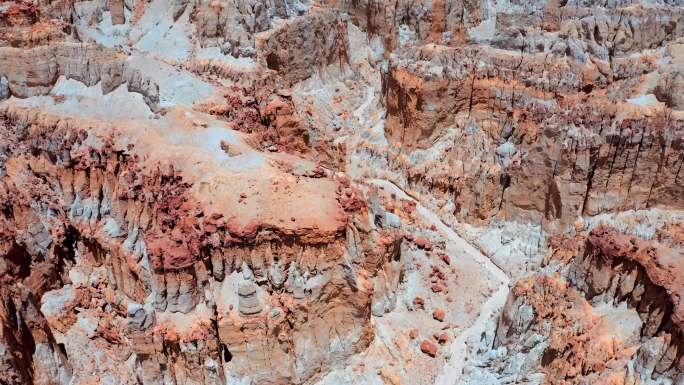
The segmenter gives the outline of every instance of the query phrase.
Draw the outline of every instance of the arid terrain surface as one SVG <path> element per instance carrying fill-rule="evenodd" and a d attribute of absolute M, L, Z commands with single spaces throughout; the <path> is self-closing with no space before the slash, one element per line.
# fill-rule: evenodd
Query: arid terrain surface
<path fill-rule="evenodd" d="M 684 0 L 92 0 L 0 0 L 0 385 L 267 385 L 422 384 L 684 385 Z"/>

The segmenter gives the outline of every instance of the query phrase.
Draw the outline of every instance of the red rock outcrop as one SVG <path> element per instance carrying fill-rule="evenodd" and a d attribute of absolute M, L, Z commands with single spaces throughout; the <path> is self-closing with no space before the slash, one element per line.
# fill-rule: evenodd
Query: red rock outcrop
<path fill-rule="evenodd" d="M 476 222 L 487 221 L 494 216 L 566 227 L 579 216 L 659 206 L 681 209 L 679 173 L 682 121 L 679 113 L 666 109 L 641 108 L 625 100 L 626 79 L 634 79 L 655 70 L 652 57 L 616 58 L 607 66 L 582 64 L 567 58 L 503 53 L 487 48 L 448 48 L 437 46 L 425 46 L 419 51 L 394 57 L 382 82 L 388 114 L 385 129 L 389 139 L 406 151 L 430 151 L 435 142 L 449 141 L 454 136 L 471 143 L 465 148 L 458 146 L 438 150 L 440 166 L 432 162 L 412 164 L 399 155 L 392 165 L 403 173 L 416 190 L 426 191 L 442 200 L 454 200 L 454 217 Z"/>
<path fill-rule="evenodd" d="M 38 302 L 43 293 L 74 281 L 66 275 L 69 269 L 103 269 L 109 281 L 102 287 L 113 295 L 129 307 L 129 314 L 114 315 L 109 326 L 101 322 L 93 339 L 103 339 L 113 351 L 137 353 L 145 381 L 156 381 L 168 375 L 198 379 L 208 374 L 195 367 L 198 358 L 213 360 L 219 366 L 210 370 L 219 381 L 223 376 L 221 365 L 230 363 L 233 372 L 259 381 L 301 382 L 316 375 L 321 366 L 358 351 L 370 343 L 370 295 L 363 278 L 342 262 L 346 257 L 344 231 L 349 225 L 360 238 L 362 250 L 353 259 L 372 274 L 396 253 L 393 236 L 386 245 L 371 242 L 362 220 L 368 213 L 363 205 L 345 205 L 331 196 L 332 204 L 340 206 L 329 224 L 318 222 L 312 228 L 293 211 L 280 226 L 267 216 L 246 221 L 220 214 L 193 195 L 191 181 L 172 165 L 147 162 L 134 144 L 121 147 L 106 127 L 88 132 L 80 128 L 83 122 L 58 119 L 48 116 L 32 117 L 24 111 L 3 111 L 4 141 L 13 145 L 4 155 L 2 194 L 4 203 L 2 245 L 6 258 L 2 269 L 3 282 L 30 284 Z M 226 280 L 235 281 L 238 274 L 259 283 L 257 314 L 244 315 L 239 307 L 228 308 L 232 296 L 238 297 Z M 20 383 L 44 369 L 24 367 L 28 357 L 11 359 L 8 383 Z M 19 343 L 13 343 L 7 330 L 2 343 L 14 352 L 31 351 L 26 335 L 41 330 L 29 323 Z M 343 338 L 351 349 L 332 354 L 326 347 L 335 338 Z M 152 294 L 152 309 L 130 312 L 134 303 L 145 303 Z M 48 344 L 54 356 L 52 371 L 60 367 L 60 350 Z M 74 307 L 65 307 L 54 316 L 62 319 L 74 316 Z M 190 352 L 179 346 L 201 342 L 202 347 Z M 127 322 L 138 325 L 133 331 L 117 326 Z M 188 321 L 175 320 L 174 312 L 185 313 Z M 318 179 L 322 186 L 336 186 L 332 180 Z M 39 314 L 23 315 L 19 317 L 37 317 L 36 322 L 46 323 Z M 211 288 L 223 281 L 224 288 L 215 293 Z M 47 331 L 41 342 L 48 343 L 51 337 Z M 267 364 L 268 360 L 280 363 L 277 367 Z"/>
<path fill-rule="evenodd" d="M 584 255 L 577 256 L 572 262 L 569 277 L 590 299 L 598 296 L 602 298 L 614 296 L 616 302 L 626 301 L 632 307 L 636 309 L 644 322 L 641 332 L 641 336 L 653 336 L 660 333 L 670 333 L 673 344 L 681 345 L 684 331 L 681 297 L 683 292 L 681 274 L 682 253 L 681 244 L 674 248 L 663 245 L 656 241 L 645 241 L 636 237 L 619 233 L 616 229 L 607 227 L 598 227 L 589 234 Z M 677 346 L 680 353 L 684 353 L 681 346 Z"/>
<path fill-rule="evenodd" d="M 568 263 L 565 273 L 567 281 L 558 274 L 551 276 L 538 276 L 518 282 L 512 290 L 499 322 L 494 347 L 506 346 L 514 351 L 525 347 L 518 345 L 527 338 L 535 338 L 543 343 L 531 348 L 534 353 L 527 355 L 528 365 L 536 365 L 545 375 L 546 383 L 559 384 L 604 381 L 623 384 L 659 378 L 679 379 L 682 371 L 682 327 L 680 319 L 681 278 L 678 272 L 682 254 L 681 243 L 673 248 L 655 240 L 647 241 L 621 233 L 610 227 L 597 227 L 587 235 L 568 238 L 552 247 L 553 257 Z"/>
<path fill-rule="evenodd" d="M 317 70 L 333 64 L 343 69 L 349 65 L 349 45 L 345 21 L 341 20 L 335 12 L 325 9 L 315 8 L 305 15 L 287 22 L 280 26 L 257 35 L 255 45 L 257 52 L 257 61 L 266 68 L 276 71 L 281 74 L 288 82 L 293 83 L 309 78 Z"/>
<path fill-rule="evenodd" d="M 401 45 L 427 43 L 452 44 L 462 44 L 465 40 L 465 29 L 480 24 L 483 20 L 487 11 L 485 4 L 469 1 L 459 1 L 455 2 L 441 1 L 428 2 L 424 1 L 415 2 L 403 1 L 367 0 L 348 2 L 334 0 L 324 2 L 349 13 L 352 21 L 361 28 L 371 37 L 379 37 L 388 52 L 401 48 Z M 408 29 L 415 36 L 402 42 L 402 28 Z"/>
<path fill-rule="evenodd" d="M 586 0 L 526 2 L 463 1 L 137 0 L 20 0 L 0 2 L 0 383 L 11 385 L 71 384 L 403 384 L 684 384 L 682 284 L 682 138 L 684 134 L 684 11 L 677 1 L 598 2 Z"/>
<path fill-rule="evenodd" d="M 425 340 L 421 342 L 420 347 L 421 351 L 425 354 L 431 357 L 435 357 L 437 354 L 437 347 L 432 343 L 429 341 Z"/>

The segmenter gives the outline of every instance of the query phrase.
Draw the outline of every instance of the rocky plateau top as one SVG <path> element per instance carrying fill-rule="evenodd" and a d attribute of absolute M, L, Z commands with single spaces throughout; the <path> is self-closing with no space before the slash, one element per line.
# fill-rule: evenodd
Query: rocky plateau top
<path fill-rule="evenodd" d="M 684 385 L 684 0 L 415 0 L 0 0 L 0 385 L 329 385 L 350 384 L 393 385 Z"/>

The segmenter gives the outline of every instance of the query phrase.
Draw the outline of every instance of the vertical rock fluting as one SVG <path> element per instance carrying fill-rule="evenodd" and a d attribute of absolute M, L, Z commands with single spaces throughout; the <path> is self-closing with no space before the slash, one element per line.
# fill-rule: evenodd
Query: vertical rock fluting
<path fill-rule="evenodd" d="M 56 43 L 49 46 L 42 46 L 29 49 L 23 49 L 7 47 L 0 47 L 0 60 L 3 64 L 0 75 L 7 80 L 8 96 L 13 96 L 21 98 L 47 94 L 54 86 L 60 76 L 79 81 L 89 86 L 100 84 L 102 91 L 107 94 L 125 83 L 128 90 L 142 94 L 147 104 L 153 109 L 157 109 L 159 101 L 159 86 L 147 78 L 142 77 L 139 71 L 128 68 L 125 62 L 125 58 L 114 50 L 96 46 L 84 45 L 80 43 Z"/>
<path fill-rule="evenodd" d="M 564 59 L 495 53 L 483 48 L 433 48 L 423 48 L 419 54 L 395 57 L 383 79 L 383 92 L 388 114 L 385 130 L 388 137 L 407 156 L 397 156 L 392 166 L 404 175 L 419 190 L 437 196 L 441 202 L 454 200 L 454 217 L 472 221 L 487 221 L 496 216 L 566 228 L 579 216 L 655 207 L 681 208 L 682 183 L 680 174 L 682 123 L 679 113 L 665 108 L 643 114 L 635 105 L 619 101 L 603 92 L 587 92 L 586 86 L 600 87 L 608 93 L 619 92 L 618 84 L 608 83 L 599 70 Z M 408 161 L 411 153 L 436 152 L 441 161 L 449 162 L 450 168 L 437 167 L 429 162 Z M 468 142 L 469 146 L 458 146 L 459 142 Z M 417 59 L 423 60 L 420 66 L 413 63 Z"/>
<path fill-rule="evenodd" d="M 512 289 L 497 326 L 492 348 L 494 352 L 507 351 L 507 356 L 492 354 L 488 357 L 478 358 L 484 371 L 518 375 L 522 379 L 532 380 L 541 374 L 545 384 L 603 383 L 607 380 L 622 384 L 658 382 L 676 383 L 682 380 L 684 347 L 681 308 L 681 242 L 675 248 L 662 240 L 645 241 L 636 237 L 622 234 L 614 228 L 599 227 L 586 234 L 567 238 L 551 247 L 554 260 L 568 263 L 561 273 L 537 275 L 517 282 Z M 510 365 L 515 358 L 523 360 L 517 372 L 511 372 Z"/>
<path fill-rule="evenodd" d="M 681 249 L 673 249 L 656 241 L 647 242 L 627 235 L 621 234 L 613 228 L 599 227 L 590 232 L 584 255 L 576 257 L 571 263 L 568 274 L 569 280 L 586 294 L 587 299 L 595 301 L 606 300 L 618 303 L 623 301 L 636 310 L 643 322 L 640 336 L 647 338 L 662 334 L 668 334 L 678 353 L 677 359 L 682 353 L 682 307 L 680 302 L 681 280 L 678 273 L 681 268 Z"/>
<path fill-rule="evenodd" d="M 136 355 L 135 367 L 144 383 L 159 383 L 170 376 L 184 382 L 223 383 L 226 373 L 258 382 L 299 383 L 321 374 L 321 368 L 341 364 L 346 356 L 361 351 L 372 339 L 370 324 L 371 292 L 366 274 L 374 275 L 397 254 L 395 237 L 390 231 L 368 227 L 368 214 L 359 197 L 343 179 L 339 183 L 340 202 L 344 208 L 339 229 L 328 233 L 312 229 L 285 230 L 254 222 L 245 229 L 216 215 L 206 216 L 189 193 L 190 186 L 171 165 L 146 165 L 131 148 L 118 150 L 112 138 L 97 138 L 78 127 L 78 121 L 28 117 L 20 112 L 3 111 L 4 140 L 14 145 L 6 151 L 3 163 L 3 249 L 6 254 L 3 265 L 6 330 L 2 333 L 4 350 L 16 353 L 3 364 L 11 369 L 3 380 L 9 383 L 46 383 L 35 376 L 50 370 L 66 379 L 72 374 L 69 363 L 52 336 L 39 306 L 43 293 L 66 285 L 82 291 L 99 284 L 106 294 L 97 307 L 84 298 L 78 306 L 60 304 L 49 316 L 53 326 L 57 319 L 80 318 L 76 309 L 85 308 L 90 312 L 104 312 L 93 337 L 109 342 L 107 351 Z M 31 295 L 17 305 L 7 284 L 14 281 L 16 285 L 31 285 Z M 91 272 L 83 283 L 73 271 Z M 94 284 L 94 271 L 101 271 L 105 280 Z M 345 239 L 345 227 L 352 229 L 353 239 Z M 71 333 L 67 322 L 60 334 Z"/>
<path fill-rule="evenodd" d="M 682 233 L 676 212 L 684 208 L 682 181 L 684 10 L 679 2 L 543 1 L 539 2 L 359 0 L 115 0 L 71 1 L 20 0 L 0 2 L 0 384 L 292 384 L 385 383 L 684 384 L 680 272 Z M 621 230 L 596 225 L 605 220 Z"/>

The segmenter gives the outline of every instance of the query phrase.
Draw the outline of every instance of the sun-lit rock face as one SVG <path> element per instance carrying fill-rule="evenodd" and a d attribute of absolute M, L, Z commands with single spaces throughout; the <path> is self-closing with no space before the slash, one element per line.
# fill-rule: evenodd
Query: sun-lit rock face
<path fill-rule="evenodd" d="M 681 113 L 672 98 L 661 91 L 660 82 L 678 83 L 670 69 L 658 67 L 657 63 L 675 61 L 679 44 L 671 43 L 659 50 L 587 61 L 581 61 L 565 55 L 503 51 L 489 46 L 464 47 L 424 46 L 418 50 L 399 53 L 390 58 L 388 72 L 383 78 L 383 89 L 387 112 L 385 131 L 389 139 L 408 153 L 397 166 L 409 170 L 409 180 L 417 189 L 428 191 L 440 201 L 452 199 L 454 216 L 459 219 L 487 221 L 498 214 L 509 219 L 539 221 L 554 226 L 569 226 L 577 216 L 661 206 L 682 209 L 677 174 L 682 133 Z M 412 154 L 432 153 L 425 161 L 416 161 Z M 468 148 L 450 145 L 454 139 L 469 142 Z M 435 142 L 443 142 L 440 152 L 433 153 Z M 449 162 L 445 168 L 437 163 Z"/>
<path fill-rule="evenodd" d="M 372 285 L 367 279 L 396 254 L 401 240 L 396 230 L 375 227 L 361 194 L 342 177 L 295 175 L 290 168 L 310 168 L 305 160 L 275 153 L 265 155 L 246 144 L 240 134 L 225 127 L 209 129 L 220 122 L 208 117 L 186 132 L 163 122 L 139 121 L 132 124 L 134 132 L 127 129 L 125 121 L 117 125 L 45 115 L 35 116 L 26 109 L 3 111 L 7 131 L 2 138 L 10 145 L 3 171 L 3 222 L 4 284 L 33 292 L 29 305 L 50 309 L 48 316 L 35 311 L 19 315 L 23 322 L 59 322 L 61 335 L 44 337 L 57 358 L 61 342 L 67 352 L 85 348 L 67 337 L 80 322 L 94 322 L 92 333 L 106 333 L 113 366 L 118 356 L 136 354 L 144 381 L 160 381 L 171 372 L 184 372 L 188 381 L 212 375 L 220 382 L 226 379 L 221 364 L 230 362 L 232 375 L 261 381 L 302 382 L 318 374 L 321 369 L 365 348 L 372 337 L 369 319 Z M 78 362 L 79 367 L 70 367 L 74 381 L 85 381 L 84 372 L 109 370 L 98 363 Z M 31 365 L 30 357 L 8 361 L 18 381 L 28 381 L 31 375 L 21 375 L 21 364 Z M 55 299 L 66 293 L 40 297 L 52 291 L 83 290 L 97 297 Z M 268 365 L 268 357 L 278 357 L 279 367 Z M 164 154 L 147 153 L 153 147 L 166 149 Z M 230 157 L 221 146 L 242 153 Z M 33 361 L 34 366 L 53 364 Z M 87 314 L 93 321 L 81 321 Z M 75 309 L 87 307 L 86 314 Z M 58 370 L 58 365 L 43 370 Z"/>
<path fill-rule="evenodd" d="M 684 179 L 684 4 L 676 1 L 588 2 L 253 0 L 121 0 L 67 1 L 0 1 L 0 383 L 9 385 L 174 384 L 653 384 L 684 384 L 683 307 Z"/>
<path fill-rule="evenodd" d="M 520 375 L 519 380 L 540 381 L 555 384 L 580 383 L 675 383 L 680 380 L 684 362 L 682 348 L 681 305 L 681 242 L 670 243 L 665 237 L 647 241 L 619 233 L 615 228 L 600 226 L 588 233 L 554 241 L 552 248 L 552 261 L 567 263 L 566 267 L 553 274 L 540 274 L 521 280 L 512 288 L 497 325 L 492 351 L 477 357 L 470 376 L 488 377 L 495 374 Z M 511 371 L 512 364 L 524 368 L 524 373 Z"/>

